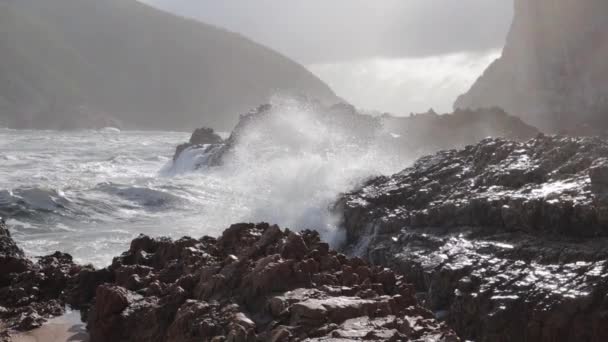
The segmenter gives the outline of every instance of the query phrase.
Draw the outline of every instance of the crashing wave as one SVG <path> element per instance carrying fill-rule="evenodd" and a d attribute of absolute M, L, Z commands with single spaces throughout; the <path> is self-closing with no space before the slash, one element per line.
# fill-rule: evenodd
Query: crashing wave
<path fill-rule="evenodd" d="M 0 216 L 18 216 L 27 215 L 37 211 L 43 211 L 52 212 L 62 210 L 70 204 L 70 200 L 66 198 L 62 192 L 54 189 L 34 188 L 21 188 L 13 190 L 4 190 L 0 191 Z"/>
<path fill-rule="evenodd" d="M 99 129 L 98 132 L 103 133 L 121 133 L 121 130 L 119 128 L 115 127 L 106 127 Z"/>

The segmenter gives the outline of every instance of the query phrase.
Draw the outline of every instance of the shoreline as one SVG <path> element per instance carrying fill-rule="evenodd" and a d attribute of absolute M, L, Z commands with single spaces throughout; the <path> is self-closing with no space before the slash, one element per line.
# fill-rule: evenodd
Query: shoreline
<path fill-rule="evenodd" d="M 13 342 L 64 342 L 68 341 L 73 342 L 89 342 L 89 335 L 86 329 L 86 324 L 81 322 L 80 317 L 80 312 L 75 310 L 71 311 L 67 311 L 64 315 L 51 319 L 40 327 L 28 332 L 18 333 L 10 336 Z"/>

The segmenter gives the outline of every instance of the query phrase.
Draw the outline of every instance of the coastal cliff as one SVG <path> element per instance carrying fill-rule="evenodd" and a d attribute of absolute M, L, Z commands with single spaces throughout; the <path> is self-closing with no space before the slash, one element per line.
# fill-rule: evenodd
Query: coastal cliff
<path fill-rule="evenodd" d="M 601 0 L 515 0 L 515 16 L 501 57 L 490 65 L 469 91 L 456 100 L 454 108 L 472 108 L 498 106 L 546 132 L 567 132 L 579 134 L 604 134 L 608 128 L 606 113 L 608 109 L 608 65 L 605 60 L 608 55 L 608 2 Z"/>

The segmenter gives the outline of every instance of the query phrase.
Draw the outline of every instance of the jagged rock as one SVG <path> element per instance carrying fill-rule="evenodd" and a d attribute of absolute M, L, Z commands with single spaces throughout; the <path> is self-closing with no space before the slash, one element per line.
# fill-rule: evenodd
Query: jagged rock
<path fill-rule="evenodd" d="M 606 134 L 608 127 L 605 114 L 608 109 L 608 64 L 605 57 L 608 53 L 608 33 L 605 28 L 608 24 L 608 2 L 601 0 L 514 0 L 515 12 L 512 26 L 501 57 L 490 65 L 469 91 L 456 101 L 455 108 L 472 108 L 498 106 L 547 132 L 568 132 L 572 134 Z"/>
<path fill-rule="evenodd" d="M 0 223 L 0 285 L 4 284 L 10 280 L 10 274 L 15 273 L 22 272 L 31 267 L 31 262 L 24 257 L 23 251 L 19 248 L 11 237 L 10 233 L 4 222 L 2 220 Z"/>
<path fill-rule="evenodd" d="M 230 227 L 217 239 L 207 237 L 197 240 L 186 238 L 176 241 L 141 236 L 133 241 L 129 250 L 114 260 L 108 271 L 114 273 L 114 283 L 97 287 L 94 304 L 87 317 L 92 341 L 251 341 L 325 340 L 343 336 L 352 340 L 426 339 L 433 338 L 438 341 L 458 341 L 457 336 L 442 324 L 437 322 L 429 311 L 417 305 L 413 289 L 403 277 L 381 267 L 370 267 L 360 259 L 350 259 L 328 248 L 319 238 L 318 233 L 311 231 L 296 233 L 265 224 L 238 224 Z M 336 260 L 320 271 L 321 260 L 329 256 Z M 343 286 L 339 280 L 344 279 L 346 274 L 362 274 L 348 279 L 349 286 Z M 140 281 L 131 282 L 128 274 L 139 277 Z M 169 277 L 163 275 L 167 270 L 175 276 Z"/>
<path fill-rule="evenodd" d="M 51 255 L 38 258 L 38 262 L 33 262 L 26 258 L 23 252 L 12 239 L 4 222 L 0 222 L 0 328 L 7 331 L 7 336 L 9 330 L 30 330 L 38 327 L 49 318 L 63 314 L 66 303 L 64 291 L 68 288 L 76 274 L 80 271 L 81 267 L 74 264 L 70 255 L 57 252 Z"/>
<path fill-rule="evenodd" d="M 177 146 L 173 159 L 175 161 L 184 150 L 191 148 L 204 148 L 209 145 L 215 145 L 220 144 L 224 141 L 220 136 L 215 133 L 213 129 L 204 127 L 195 130 L 191 136 L 189 142 Z"/>
<path fill-rule="evenodd" d="M 174 156 L 174 163 L 185 150 L 192 151 L 196 157 L 189 155 L 195 162 L 194 168 L 221 165 L 238 152 L 239 143 L 245 140 L 246 144 L 251 144 L 251 135 L 262 140 L 259 144 L 267 143 L 272 146 L 281 146 L 289 143 L 280 138 L 291 134 L 295 136 L 309 133 L 299 131 L 300 123 L 295 130 L 289 116 L 294 116 L 294 120 L 303 120 L 307 123 L 300 126 L 322 132 L 329 132 L 339 138 L 338 143 L 318 145 L 320 154 L 329 151 L 342 152 L 348 146 L 362 150 L 374 148 L 383 153 L 391 153 L 397 158 L 417 156 L 443 149 L 475 143 L 488 136 L 501 137 L 517 140 L 525 140 L 533 137 L 539 133 L 537 129 L 524 123 L 518 118 L 510 115 L 498 108 L 492 108 L 476 110 L 457 110 L 453 113 L 442 115 L 432 112 L 402 117 L 387 115 L 377 117 L 357 111 L 352 105 L 341 103 L 328 107 L 307 98 L 300 101 L 282 102 L 262 105 L 242 116 L 228 139 L 222 143 L 198 144 L 191 142 L 179 146 Z M 297 154 L 299 147 L 290 146 L 290 151 Z"/>
<path fill-rule="evenodd" d="M 381 177 L 371 180 L 360 189 L 342 197 L 334 209 L 342 216 L 348 242 L 346 250 L 359 254 L 373 263 L 390 267 L 413 281 L 424 304 L 444 318 L 463 338 L 478 341 L 607 341 L 606 319 L 608 283 L 606 274 L 608 231 L 605 196 L 605 157 L 608 153 L 608 141 L 598 138 L 581 138 L 540 136 L 524 143 L 491 138 L 460 150 L 443 151 L 420 159 L 411 167 L 389 177 Z"/>

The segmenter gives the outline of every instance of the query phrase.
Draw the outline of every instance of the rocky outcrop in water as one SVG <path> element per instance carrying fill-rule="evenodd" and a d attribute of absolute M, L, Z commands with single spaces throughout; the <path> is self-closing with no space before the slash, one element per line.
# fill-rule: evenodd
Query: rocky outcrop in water
<path fill-rule="evenodd" d="M 412 286 L 400 275 L 381 267 L 371 267 L 358 258 L 351 259 L 330 249 L 326 243 L 321 242 L 316 232 L 308 231 L 297 233 L 264 224 L 237 224 L 227 229 L 219 239 L 207 237 L 200 239 L 185 238 L 175 241 L 141 236 L 133 241 L 130 250 L 114 260 L 108 270 L 113 274 L 114 282 L 97 287 L 94 305 L 87 316 L 92 341 L 257 341 L 414 340 L 459 341 L 454 333 L 433 318 L 432 313 L 417 305 Z"/>
<path fill-rule="evenodd" d="M 194 148 L 205 148 L 205 145 L 214 145 L 221 144 L 224 140 L 217 134 L 216 134 L 212 128 L 203 127 L 195 130 L 191 136 L 189 142 L 177 146 L 173 159 L 175 161 L 184 150 Z"/>
<path fill-rule="evenodd" d="M 607 271 L 608 254 L 605 249 L 608 237 L 608 141 L 598 138 L 581 138 L 540 136 L 524 143 L 491 138 L 463 149 L 444 151 L 420 159 L 411 167 L 395 175 L 371 180 L 359 190 L 345 195 L 337 204 L 336 211 L 341 214 L 348 241 L 347 249 L 378 265 L 388 266 L 414 281 L 421 301 L 445 320 L 462 338 L 480 341 L 608 341 L 608 280 Z"/>
<path fill-rule="evenodd" d="M 482 108 L 484 109 L 470 110 L 457 109 L 452 113 L 440 115 L 431 109 L 427 113 L 413 114 L 407 117 L 382 116 L 382 124 L 385 131 L 390 132 L 392 138 L 385 144 L 391 153 L 400 154 L 413 154 L 417 157 L 436 152 L 443 149 L 457 148 L 478 142 L 486 137 L 500 137 L 518 141 L 532 138 L 539 133 L 537 129 L 525 123 L 518 118 L 507 113 L 499 108 Z"/>
<path fill-rule="evenodd" d="M 204 166 L 216 166 L 224 164 L 226 160 L 238 152 L 239 143 L 247 145 L 253 141 L 263 140 L 260 145 L 267 144 L 280 147 L 290 138 L 296 140 L 303 135 L 326 134 L 332 134 L 340 137 L 341 146 L 368 146 L 372 145 L 381 128 L 380 122 L 377 118 L 359 113 L 352 105 L 341 103 L 328 107 L 317 101 L 303 97 L 298 99 L 279 100 L 275 103 L 261 105 L 245 114 L 241 115 L 238 123 L 223 144 L 202 145 L 198 144 L 186 145 L 179 145 L 173 158 L 176 162 L 184 152 L 195 153 L 198 157 L 193 168 L 200 168 Z M 335 152 L 336 146 L 318 145 L 319 150 Z M 301 146 L 285 146 L 296 154 Z M 263 146 L 259 146 L 259 150 L 264 151 Z M 319 137 L 318 141 L 323 141 L 323 137 Z"/>
<path fill-rule="evenodd" d="M 506 113 L 498 108 L 491 108 L 475 110 L 458 110 L 453 113 L 440 115 L 431 110 L 427 113 L 416 114 L 406 117 L 398 117 L 389 115 L 373 116 L 360 112 L 350 104 L 342 103 L 328 107 L 306 98 L 297 100 L 263 105 L 242 116 L 228 139 L 222 145 L 218 139 L 207 139 L 202 143 L 188 143 L 179 145 L 174 156 L 174 162 L 187 150 L 189 159 L 194 155 L 198 156 L 195 168 L 220 165 L 236 153 L 239 143 L 246 145 L 252 141 L 251 136 L 263 137 L 271 145 L 298 153 L 298 146 L 292 146 L 302 135 L 333 135 L 333 144 L 319 144 L 320 154 L 344 152 L 336 149 L 357 148 L 362 151 L 373 149 L 386 153 L 391 153 L 397 158 L 413 158 L 447 148 L 462 146 L 473 143 L 490 136 L 519 140 L 532 138 L 539 133 L 537 129 Z M 314 144 L 324 140 L 322 136 Z"/>
<path fill-rule="evenodd" d="M 490 66 L 466 94 L 462 95 L 455 103 L 455 108 L 471 108 L 499 106 L 547 132 L 562 131 L 579 134 L 605 134 L 608 130 L 606 115 L 608 108 L 608 64 L 605 59 L 608 54 L 608 3 L 604 0 L 516 0 L 514 20 L 502 56 Z"/>
<path fill-rule="evenodd" d="M 63 314 L 66 303 L 65 292 L 74 276 L 85 268 L 73 263 L 71 256 L 58 252 L 51 255 L 39 258 L 36 263 L 25 257 L 23 252 L 12 239 L 9 232 L 4 223 L 0 221 L 0 340 L 8 338 L 7 330 L 29 330 L 39 327 L 47 318 Z"/>

